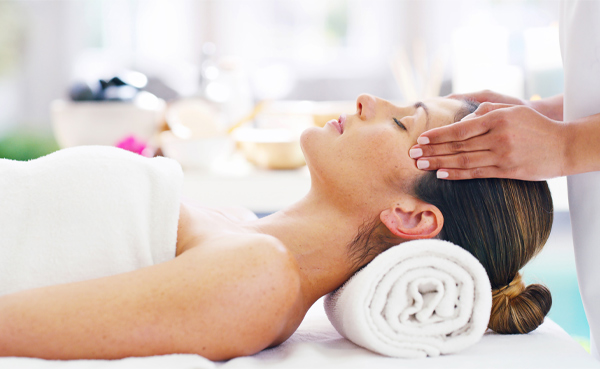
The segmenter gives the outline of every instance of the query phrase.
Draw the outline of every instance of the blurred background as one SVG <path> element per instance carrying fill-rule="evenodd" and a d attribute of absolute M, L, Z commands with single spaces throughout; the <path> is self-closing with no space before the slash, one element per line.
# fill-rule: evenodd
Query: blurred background
<path fill-rule="evenodd" d="M 561 59 L 558 41 L 559 0 L 153 0 L 0 0 L 0 157 L 19 160 L 32 159 L 65 147 L 87 144 L 115 145 L 146 156 L 163 155 L 177 159 L 186 170 L 185 195 L 210 205 L 244 205 L 261 215 L 276 211 L 305 194 L 310 183 L 298 143 L 299 133 L 308 126 L 321 125 L 343 113 L 355 113 L 354 100 L 361 93 L 369 93 L 399 103 L 457 92 L 467 92 L 486 88 L 525 99 L 538 99 L 563 92 Z M 565 179 L 550 180 L 556 209 L 554 229 L 547 247 L 524 271 L 526 281 L 547 283 L 555 299 L 549 316 L 585 345 L 590 336 L 577 287 Z"/>

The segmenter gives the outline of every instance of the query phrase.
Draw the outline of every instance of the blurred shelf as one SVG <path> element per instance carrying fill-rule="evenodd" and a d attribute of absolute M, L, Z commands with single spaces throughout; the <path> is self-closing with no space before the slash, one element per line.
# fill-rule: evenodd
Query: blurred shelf
<path fill-rule="evenodd" d="M 247 208 L 256 213 L 261 214 L 271 213 L 282 209 L 301 199 L 310 190 L 310 177 L 308 169 L 304 167 L 292 170 L 264 170 L 256 168 L 247 163 L 235 162 L 229 162 L 218 166 L 219 170 L 186 170 L 183 186 L 183 196 L 199 202 L 207 206 L 241 206 Z"/>

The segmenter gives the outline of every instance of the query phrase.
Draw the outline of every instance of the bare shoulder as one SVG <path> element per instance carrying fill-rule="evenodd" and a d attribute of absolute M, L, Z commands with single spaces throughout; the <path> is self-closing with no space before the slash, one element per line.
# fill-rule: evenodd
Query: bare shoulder
<path fill-rule="evenodd" d="M 282 243 L 275 237 L 259 234 L 225 234 L 206 241 L 211 244 L 211 248 L 197 248 L 179 257 L 186 256 L 192 264 L 200 263 L 210 267 L 202 273 L 204 282 L 215 287 L 213 293 L 223 308 L 215 319 L 220 322 L 223 334 L 229 332 L 226 328 L 233 324 L 229 342 L 236 342 L 235 346 L 242 350 L 234 352 L 232 356 L 253 354 L 280 341 L 281 335 L 287 335 L 291 325 L 295 327 L 295 323 L 304 305 L 300 287 L 300 275 L 298 266 L 292 255 Z"/>
<path fill-rule="evenodd" d="M 298 277 L 298 268 L 295 260 L 292 255 L 282 242 L 273 236 L 262 234 L 225 232 L 221 232 L 204 240 L 203 243 L 210 247 L 204 247 L 194 248 L 195 252 L 187 255 L 194 258 L 213 257 L 220 257 L 225 258 L 230 262 L 226 265 L 235 265 L 245 270 L 252 270 L 257 266 L 266 272 L 273 273 L 283 273 L 291 277 Z"/>
<path fill-rule="evenodd" d="M 255 298 L 260 297 L 266 302 L 272 302 L 268 305 L 261 308 L 269 310 L 285 308 L 298 299 L 300 294 L 300 273 L 296 261 L 289 250 L 276 238 L 268 235 L 258 234 L 226 234 L 207 241 L 211 246 L 210 251 L 204 250 L 198 250 L 198 257 L 203 257 L 207 254 L 216 254 L 212 256 L 219 260 L 220 268 L 228 270 L 230 280 L 244 286 L 249 296 L 249 303 L 256 304 Z"/>

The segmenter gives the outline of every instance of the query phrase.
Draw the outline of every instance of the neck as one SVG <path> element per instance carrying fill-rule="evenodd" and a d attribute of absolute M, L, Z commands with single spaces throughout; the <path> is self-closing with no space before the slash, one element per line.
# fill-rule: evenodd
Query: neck
<path fill-rule="evenodd" d="M 303 294 L 308 308 L 319 298 L 337 288 L 347 280 L 357 269 L 348 255 L 348 245 L 355 238 L 358 228 L 365 223 L 364 215 L 356 216 L 356 212 L 345 211 L 311 192 L 299 202 L 286 209 L 250 223 L 249 226 L 258 232 L 271 235 L 279 239 L 294 256 L 299 267 Z"/>

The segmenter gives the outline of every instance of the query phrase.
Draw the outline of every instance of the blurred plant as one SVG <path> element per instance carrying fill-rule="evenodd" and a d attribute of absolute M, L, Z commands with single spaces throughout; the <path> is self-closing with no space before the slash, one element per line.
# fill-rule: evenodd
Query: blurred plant
<path fill-rule="evenodd" d="M 331 1 L 327 3 L 330 7 L 327 15 L 325 28 L 326 30 L 326 34 L 334 45 L 342 45 L 346 46 L 348 34 L 348 0 Z"/>
<path fill-rule="evenodd" d="M 46 155 L 60 149 L 51 133 L 43 133 L 21 128 L 9 132 L 0 137 L 0 158 L 10 159 L 24 161 L 34 159 Z"/>
<path fill-rule="evenodd" d="M 24 21 L 21 9 L 20 4 L 15 1 L 0 1 L 0 76 L 17 64 L 20 55 L 23 42 L 24 27 L 22 22 Z"/>

